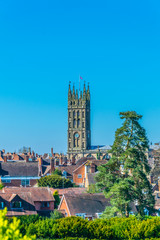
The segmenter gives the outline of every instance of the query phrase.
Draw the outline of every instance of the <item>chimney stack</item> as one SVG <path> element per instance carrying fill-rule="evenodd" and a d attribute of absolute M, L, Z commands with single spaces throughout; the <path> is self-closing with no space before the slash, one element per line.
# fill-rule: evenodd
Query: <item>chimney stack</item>
<path fill-rule="evenodd" d="M 26 162 L 29 162 L 29 156 L 27 154 L 25 157 Z"/>
<path fill-rule="evenodd" d="M 53 148 L 51 148 L 51 153 L 52 157 L 54 157 Z"/>
<path fill-rule="evenodd" d="M 3 158 L 5 163 L 6 161 L 7 163 L 7 156 L 4 156 Z"/>
<path fill-rule="evenodd" d="M 63 158 L 61 154 L 60 157 L 60 165 L 63 165 Z"/>
<path fill-rule="evenodd" d="M 54 164 L 54 158 L 51 158 L 50 160 L 50 164 L 51 170 L 50 168 L 50 173 L 54 172 L 55 169 Z"/>

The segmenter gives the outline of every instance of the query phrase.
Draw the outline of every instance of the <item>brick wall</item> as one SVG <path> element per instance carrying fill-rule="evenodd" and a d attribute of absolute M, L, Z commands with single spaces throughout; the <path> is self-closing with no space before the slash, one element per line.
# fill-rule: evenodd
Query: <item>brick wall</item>
<path fill-rule="evenodd" d="M 84 165 L 80 167 L 73 173 L 73 182 L 78 185 L 83 185 L 85 180 L 85 166 Z M 82 177 L 80 178 L 78 178 L 78 174 L 79 176 L 81 173 Z"/>
<path fill-rule="evenodd" d="M 66 217 L 71 216 L 68 209 L 65 199 L 64 197 L 63 200 L 58 210 L 62 210 L 61 211 L 65 210 L 66 213 L 65 217 L 66 215 Z"/>

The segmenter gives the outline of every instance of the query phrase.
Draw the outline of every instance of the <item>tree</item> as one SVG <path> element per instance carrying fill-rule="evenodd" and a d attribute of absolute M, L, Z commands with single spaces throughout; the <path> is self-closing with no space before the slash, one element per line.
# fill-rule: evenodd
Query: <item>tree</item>
<path fill-rule="evenodd" d="M 149 146 L 149 142 L 146 136 L 145 129 L 139 124 L 139 120 L 143 117 L 132 110 L 127 112 L 120 112 L 120 118 L 125 120 L 122 127 L 118 129 L 115 134 L 115 140 L 111 149 L 112 156 L 108 163 L 99 167 L 99 174 L 95 177 L 97 182 L 97 186 L 104 191 L 105 196 L 111 199 L 111 204 L 115 211 L 122 216 L 124 215 L 127 217 L 129 216 L 129 212 L 131 208 L 131 202 L 136 203 L 138 212 L 141 216 L 144 215 L 144 209 L 147 209 L 151 214 L 154 210 L 154 206 L 155 202 L 154 197 L 152 194 L 152 188 L 148 179 L 148 176 L 150 172 L 150 168 L 148 163 L 147 158 L 145 153 Z"/>
<path fill-rule="evenodd" d="M 49 186 L 47 187 L 58 188 L 68 188 L 73 186 L 72 182 L 68 179 L 65 179 L 65 178 L 58 175 L 51 175 L 49 176 L 41 177 L 41 178 L 37 180 L 39 188 L 40 187 L 45 187 Z"/>
<path fill-rule="evenodd" d="M 51 174 L 53 175 L 57 175 L 62 176 L 62 174 L 61 169 L 60 171 L 57 167 Z"/>
<path fill-rule="evenodd" d="M 36 239 L 35 236 L 29 236 L 31 237 L 26 236 L 26 235 L 22 237 L 22 233 L 21 235 L 19 228 L 20 228 L 20 220 L 17 220 L 14 216 L 13 221 L 14 222 L 9 223 L 8 219 L 6 217 L 7 210 L 5 207 L 5 209 L 0 211 L 0 239 L 7 240 L 34 240 Z"/>
<path fill-rule="evenodd" d="M 57 210 L 54 210 L 54 212 L 51 212 L 50 217 L 55 220 L 58 219 L 63 218 L 63 214 Z"/>
<path fill-rule="evenodd" d="M 57 209 L 60 202 L 60 199 L 57 189 L 53 194 L 55 200 L 54 204 L 56 209 Z"/>

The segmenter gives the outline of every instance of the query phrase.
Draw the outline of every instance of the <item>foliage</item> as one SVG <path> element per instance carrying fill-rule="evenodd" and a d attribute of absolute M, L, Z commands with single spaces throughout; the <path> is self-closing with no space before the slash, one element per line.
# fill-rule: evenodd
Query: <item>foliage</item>
<path fill-rule="evenodd" d="M 68 188 L 73 186 L 72 182 L 70 180 L 57 175 L 49 175 L 51 176 L 46 176 L 41 178 L 37 180 L 39 188 L 40 187 L 45 187 L 49 186 L 47 187 L 58 188 Z"/>
<path fill-rule="evenodd" d="M 50 174 L 55 175 L 63 176 L 62 175 L 62 171 L 57 168 Z"/>
<path fill-rule="evenodd" d="M 96 184 L 90 184 L 89 187 L 90 188 L 86 191 L 89 193 L 99 193 L 100 191 L 97 186 Z"/>
<path fill-rule="evenodd" d="M 63 217 L 63 214 L 57 210 L 54 210 L 54 212 L 51 212 L 50 216 L 51 218 L 57 220 L 55 219 L 59 219 Z"/>
<path fill-rule="evenodd" d="M 0 211 L 0 239 L 7 240 L 34 240 L 35 238 L 35 236 L 29 236 L 31 237 L 24 235 L 23 237 L 22 234 L 20 232 L 19 228 L 20 226 L 20 221 L 18 220 L 14 217 L 12 222 L 9 222 L 6 217 L 7 210 L 5 207 L 5 209 Z"/>
<path fill-rule="evenodd" d="M 71 217 L 63 218 L 56 220 L 49 218 L 37 218 L 33 217 L 33 222 L 29 223 L 26 216 L 26 224 L 25 229 L 27 229 L 26 235 L 28 236 L 36 234 L 36 239 L 43 239 L 47 240 L 56 239 L 103 239 L 122 240 L 126 240 L 131 239 L 129 240 L 152 239 L 156 239 L 160 238 L 160 217 L 144 217 L 142 220 L 134 216 L 126 218 L 120 218 L 116 217 L 109 219 L 97 219 L 90 221 L 83 219 L 79 217 Z M 27 217 L 31 220 L 30 216 Z M 0 238 L 1 240 L 6 238 Z M 23 224 L 25 225 L 25 220 Z"/>
<path fill-rule="evenodd" d="M 1 191 L 4 187 L 3 183 L 1 181 L 0 183 L 0 189 Z"/>
<path fill-rule="evenodd" d="M 150 172 L 150 168 L 145 154 L 148 147 L 148 141 L 145 130 L 139 123 L 139 121 L 142 117 L 142 116 L 133 111 L 129 111 L 120 113 L 120 118 L 125 120 L 122 127 L 118 129 L 115 134 L 115 140 L 111 150 L 112 156 L 108 163 L 104 165 L 98 166 L 99 173 L 95 177 L 97 182 L 97 186 L 103 191 L 106 197 L 111 199 L 111 204 L 113 208 L 106 209 L 106 217 L 111 216 L 112 216 L 117 212 L 120 216 L 124 216 L 128 217 L 131 210 L 131 203 L 133 202 L 137 203 L 138 207 L 138 211 L 139 215 L 144 216 L 144 209 L 148 210 L 150 214 L 154 211 L 154 206 L 155 202 L 154 197 L 152 194 L 152 188 L 149 182 L 148 177 Z M 112 212 L 109 215 L 109 209 Z"/>
<path fill-rule="evenodd" d="M 57 189 L 53 194 L 55 200 L 54 205 L 56 209 L 57 209 L 60 202 L 60 199 Z"/>

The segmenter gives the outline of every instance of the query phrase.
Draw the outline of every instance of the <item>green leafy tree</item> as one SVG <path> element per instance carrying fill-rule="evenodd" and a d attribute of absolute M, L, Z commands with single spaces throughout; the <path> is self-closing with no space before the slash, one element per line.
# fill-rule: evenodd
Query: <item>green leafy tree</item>
<path fill-rule="evenodd" d="M 58 188 L 66 188 L 71 187 L 73 186 L 72 182 L 68 179 L 65 179 L 65 178 L 58 175 L 49 175 L 51 176 L 46 176 L 41 178 L 37 180 L 39 188 L 40 187 L 45 187 L 49 186 L 47 187 Z"/>
<path fill-rule="evenodd" d="M 26 235 L 22 237 L 22 233 L 21 235 L 19 228 L 20 228 L 20 220 L 18 220 L 14 217 L 12 222 L 10 223 L 6 217 L 7 209 L 5 209 L 0 211 L 0 239 L 7 240 L 33 240 L 37 239 L 33 236 L 26 236 Z"/>
<path fill-rule="evenodd" d="M 57 210 L 54 210 L 54 212 L 51 212 L 50 216 L 51 218 L 56 220 L 57 219 L 63 218 L 63 214 Z"/>
<path fill-rule="evenodd" d="M 54 204 L 56 209 L 57 209 L 60 202 L 60 199 L 57 189 L 53 194 L 55 200 Z"/>
<path fill-rule="evenodd" d="M 140 125 L 139 120 L 143 117 L 132 110 L 127 112 L 120 112 L 120 118 L 124 120 L 122 127 L 118 129 L 115 134 L 115 140 L 111 150 L 112 156 L 108 163 L 99 167 L 99 174 L 95 177 L 97 182 L 97 186 L 104 191 L 105 196 L 111 199 L 111 204 L 115 211 L 121 216 L 125 215 L 127 217 L 129 216 L 129 212 L 131 208 L 131 202 L 135 202 L 138 206 L 137 208 L 138 212 L 141 216 L 144 215 L 144 209 L 147 209 L 151 214 L 154 210 L 154 206 L 155 202 L 154 198 L 152 194 L 152 188 L 149 182 L 148 177 L 150 170 L 146 155 L 145 153 L 149 146 L 148 145 L 149 142 L 146 136 L 145 129 Z"/>
<path fill-rule="evenodd" d="M 50 174 L 55 175 L 63 176 L 62 175 L 62 171 L 57 168 Z"/>

